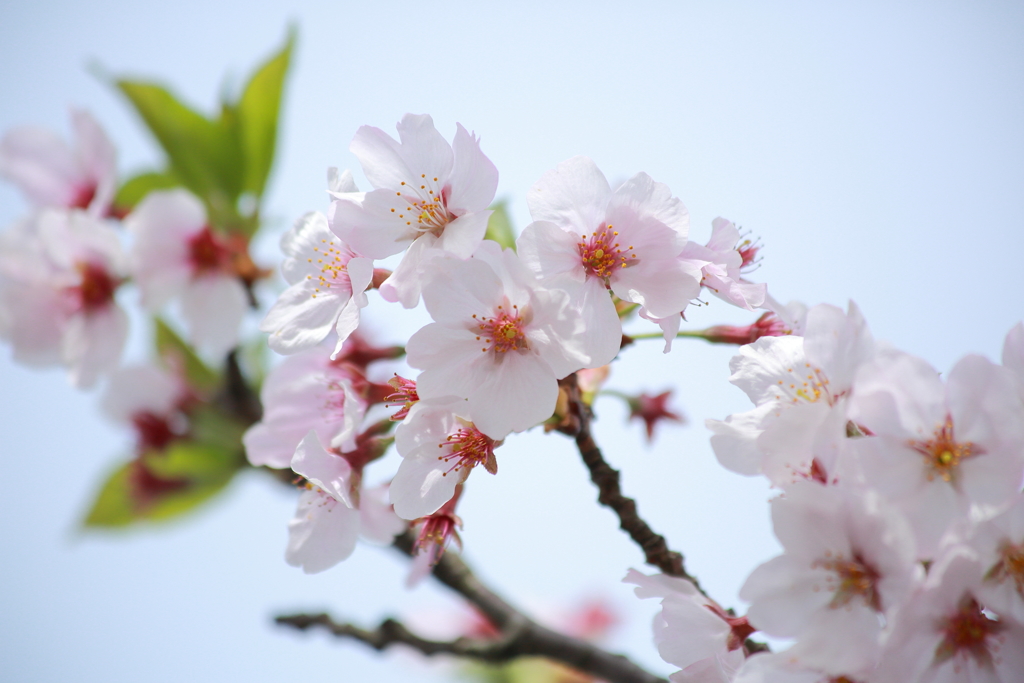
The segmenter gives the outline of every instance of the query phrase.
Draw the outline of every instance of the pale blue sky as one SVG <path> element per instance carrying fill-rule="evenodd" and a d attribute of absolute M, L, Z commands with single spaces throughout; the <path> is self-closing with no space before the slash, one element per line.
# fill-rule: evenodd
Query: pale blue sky
<path fill-rule="evenodd" d="M 279 45 L 291 21 L 300 36 L 286 103 L 279 161 L 267 204 L 278 231 L 308 209 L 326 209 L 325 167 L 358 167 L 347 146 L 358 125 L 371 124 L 390 131 L 405 112 L 429 113 L 449 138 L 457 121 L 476 132 L 501 174 L 499 194 L 509 197 L 519 228 L 529 220 L 524 193 L 545 171 L 574 154 L 589 154 L 613 181 L 642 170 L 668 185 L 691 210 L 691 237 L 705 242 L 714 216 L 725 215 L 763 239 L 764 264 L 756 274 L 779 299 L 859 304 L 875 334 L 947 370 L 966 351 L 997 357 L 1005 333 L 1024 313 L 1019 297 L 1024 289 L 1024 6 L 1011 2 L 701 3 L 516 2 L 490 8 L 482 3 L 179 2 L 16 3 L 0 9 L 0 129 L 33 122 L 67 132 L 67 106 L 89 107 L 111 133 L 125 173 L 152 165 L 158 154 L 125 105 L 86 68 L 158 77 L 200 108 L 212 109 L 226 73 L 235 87 L 253 64 Z M 440 589 L 403 590 L 404 565 L 389 552 L 364 546 L 345 564 L 313 578 L 287 566 L 281 558 L 292 498 L 256 475 L 244 478 L 204 514 L 167 528 L 120 537 L 75 537 L 72 528 L 113 457 L 129 449 L 128 437 L 101 420 L 94 395 L 72 392 L 60 371 L 32 372 L 12 364 L 7 349 L 0 351 L 0 447 L 8 476 L 1 480 L 0 677 L 14 681 L 279 681 L 302 677 L 403 682 L 420 674 L 410 657 L 380 658 L 358 646 L 280 632 L 267 624 L 274 611 L 323 607 L 366 623 L 388 613 L 429 619 L 457 603 Z M 645 516 L 677 546 L 713 595 L 730 605 L 749 569 L 773 554 L 763 484 L 722 471 L 711 454 L 702 420 L 748 409 L 745 397 L 726 383 L 730 350 L 683 342 L 666 358 L 655 343 L 625 351 L 610 384 L 621 389 L 679 387 L 675 404 L 688 413 L 689 427 L 667 427 L 649 450 L 612 398 L 598 402 L 598 436 Z M 613 645 L 668 673 L 648 642 L 652 606 L 636 603 L 618 579 L 641 559 L 603 510 L 565 438 L 532 434 L 511 440 L 500 452 L 500 476 L 474 476 L 464 502 L 467 556 L 489 579 L 520 602 L 553 609 L 601 591 L 630 612 Z M 751 318 L 716 300 L 690 317 L 696 326 Z M 0 186 L 0 224 L 8 224 L 28 209 L 12 187 Z M 415 327 L 415 315 L 388 329 L 390 307 L 374 323 L 398 341 Z M 273 258 L 276 234 L 261 249 Z M 141 330 L 133 349 L 142 358 Z"/>

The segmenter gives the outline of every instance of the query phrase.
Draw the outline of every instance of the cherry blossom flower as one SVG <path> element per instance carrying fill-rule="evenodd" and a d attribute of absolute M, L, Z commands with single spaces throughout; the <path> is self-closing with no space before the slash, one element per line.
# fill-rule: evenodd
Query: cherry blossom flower
<path fill-rule="evenodd" d="M 31 203 L 37 207 L 72 208 L 87 210 L 92 216 L 107 216 L 116 188 L 116 152 L 110 140 L 91 114 L 82 110 L 72 109 L 70 113 L 76 143 L 73 149 L 50 130 L 34 127 L 24 127 L 9 130 L 0 141 L 0 175 L 19 186 Z"/>
<path fill-rule="evenodd" d="M 248 304 L 248 295 L 233 266 L 234 247 L 222 236 L 214 232 L 208 224 L 205 209 L 198 199 L 184 190 L 150 192 L 124 221 L 135 239 L 132 250 L 132 272 L 142 294 L 142 305 L 150 310 L 160 310 L 171 298 L 180 298 L 181 313 L 189 329 L 192 343 L 216 355 L 224 355 L 237 344 L 239 327 Z"/>
<path fill-rule="evenodd" d="M 678 258 L 687 242 L 688 211 L 664 184 L 657 183 L 644 173 L 637 174 L 613 192 L 603 174 L 589 158 L 578 156 L 563 162 L 543 176 L 527 193 L 533 222 L 525 228 L 516 243 L 524 263 L 550 285 L 565 289 L 584 315 L 591 366 L 608 364 L 617 353 L 621 339 L 621 325 L 611 297 L 612 292 L 622 300 L 642 305 L 645 315 L 656 318 L 677 317 L 700 291 L 700 264 Z"/>
<path fill-rule="evenodd" d="M 920 579 L 912 533 L 902 516 L 883 504 L 879 496 L 871 491 L 858 491 L 847 486 L 825 486 L 812 482 L 800 482 L 788 488 L 785 496 L 772 501 L 772 515 L 775 531 L 785 553 L 763 564 L 753 571 L 740 591 L 740 598 L 751 603 L 748 613 L 751 622 L 766 634 L 798 640 L 788 653 L 805 665 L 837 675 L 870 670 L 877 661 L 882 640 L 881 617 L 891 617 Z"/>
<path fill-rule="evenodd" d="M 851 301 L 848 314 L 835 306 L 817 305 L 808 313 L 806 336 L 762 337 L 752 344 L 742 347 L 730 363 L 733 374 L 730 381 L 744 390 L 757 407 L 750 412 L 732 415 L 723 422 L 708 420 L 707 425 L 715 434 L 710 440 L 716 456 L 725 467 L 742 474 L 764 473 L 777 486 L 811 475 L 815 465 L 826 476 L 834 476 L 836 466 L 835 459 L 842 450 L 839 445 L 846 435 L 846 405 L 855 374 L 875 353 L 874 341 L 857 306 Z"/>
<path fill-rule="evenodd" d="M 986 606 L 999 614 L 1014 619 L 1017 623 L 1024 624 L 1024 497 L 1019 497 L 1012 508 L 988 521 L 979 523 L 973 531 L 969 545 L 976 551 L 985 573 L 982 581 L 977 590 L 978 597 Z"/>
<path fill-rule="evenodd" d="M 422 370 L 417 380 L 417 391 L 422 400 L 454 395 L 465 400 L 465 414 L 483 433 L 494 439 L 503 439 L 509 432 L 526 430 L 552 415 L 558 394 L 557 380 L 589 364 L 581 348 L 586 336 L 581 319 L 573 311 L 564 292 L 542 288 L 510 249 L 503 252 L 495 242 L 485 241 L 470 260 L 450 260 L 427 281 L 422 294 L 428 311 L 435 321 L 416 332 L 407 344 L 409 365 Z"/>
<path fill-rule="evenodd" d="M 312 211 L 299 219 L 281 241 L 281 248 L 287 257 L 282 266 L 282 272 L 290 287 L 281 294 L 260 325 L 262 331 L 269 333 L 268 341 L 271 348 L 281 354 L 293 354 L 316 346 L 334 330 L 337 336 L 336 355 L 340 352 L 343 343 L 359 324 L 359 311 L 369 303 L 364 292 L 370 284 L 373 272 L 372 260 L 357 255 L 331 232 L 325 215 Z"/>
<path fill-rule="evenodd" d="M 756 257 L 756 247 L 752 246 L 749 241 L 741 241 L 741 236 L 734 223 L 718 216 L 712 223 L 712 235 L 707 245 L 699 245 L 692 241 L 688 242 L 682 253 L 681 258 L 707 262 L 702 268 L 701 285 L 709 290 L 718 297 L 738 307 L 753 311 L 764 304 L 768 286 L 745 281 L 741 272 L 750 265 Z"/>
<path fill-rule="evenodd" d="M 359 160 L 370 183 L 375 189 L 369 193 L 341 192 L 334 195 L 330 216 L 331 229 L 358 252 L 374 259 L 384 258 L 410 248 L 402 262 L 380 289 L 385 299 L 401 302 L 407 309 L 416 306 L 420 296 L 420 278 L 433 257 L 442 252 L 467 259 L 482 241 L 490 214 L 487 208 L 493 199 L 497 185 L 498 173 L 492 162 L 481 152 L 478 139 L 459 124 L 452 145 L 448 144 L 435 128 L 431 116 L 406 114 L 397 126 L 400 138 L 398 142 L 378 128 L 363 126 L 357 131 L 350 148 Z"/>
<path fill-rule="evenodd" d="M 485 435 L 473 423 L 452 412 L 453 402 L 431 402 L 421 401 L 411 410 L 409 415 L 396 431 L 395 445 L 403 460 L 391 484 L 390 495 L 396 514 L 403 519 L 414 520 L 432 515 L 454 496 L 458 486 L 464 482 L 474 468 L 480 465 L 491 474 L 497 474 L 497 463 L 494 451 L 501 443 Z"/>
<path fill-rule="evenodd" d="M 364 491 L 361 486 L 363 468 L 369 461 L 382 454 L 383 450 L 369 442 L 347 454 L 325 450 L 316 432 L 310 431 L 295 450 L 291 468 L 309 482 L 300 497 L 295 517 L 289 524 L 289 538 L 285 559 L 290 565 L 301 567 L 305 573 L 317 573 L 328 569 L 351 555 L 360 534 L 378 543 L 390 543 L 406 526 L 395 516 L 383 499 L 384 489 Z"/>
<path fill-rule="evenodd" d="M 427 576 L 453 541 L 461 551 L 462 543 L 458 531 L 463 525 L 461 518 L 454 513 L 463 488 L 460 483 L 451 498 L 436 511 L 413 522 L 413 527 L 416 531 L 416 540 L 413 548 L 415 556 L 406 583 L 407 587 L 413 587 Z"/>
<path fill-rule="evenodd" d="M 127 336 L 128 317 L 115 301 L 115 294 L 126 277 L 126 262 L 117 233 L 108 225 L 81 211 L 47 209 L 0 235 L 0 336 L 11 341 L 16 361 L 36 366 L 61 365 L 68 367 L 72 383 L 79 388 L 91 387 L 100 375 L 117 367 Z"/>
<path fill-rule="evenodd" d="M 702 595 L 689 580 L 660 574 L 649 576 L 630 569 L 623 581 L 636 585 L 635 594 L 642 599 L 654 597 L 662 598 L 662 610 L 654 619 L 654 637 L 659 653 L 664 660 L 683 669 L 671 677 L 672 682 L 691 681 L 706 681 L 710 683 L 726 683 L 731 680 L 731 675 L 743 662 L 745 655 L 744 642 L 754 630 L 745 617 L 731 617 L 715 603 Z"/>
<path fill-rule="evenodd" d="M 139 365 L 121 368 L 112 375 L 103 395 L 102 404 L 104 412 L 114 421 L 133 425 L 136 435 L 137 449 L 140 453 L 151 451 L 162 451 L 174 441 L 187 436 L 189 425 L 184 409 L 192 399 L 192 393 L 179 377 L 151 365 Z"/>
<path fill-rule="evenodd" d="M 985 681 L 995 683 L 1018 681 L 1024 668 L 1024 626 L 1008 618 L 996 619 L 984 610 L 977 598 L 976 590 L 981 578 L 982 567 L 977 557 L 964 546 L 954 548 L 931 567 L 924 585 L 897 615 L 881 661 L 871 679 L 872 683 L 903 683 L 914 680 L 923 683 L 954 681 Z"/>
<path fill-rule="evenodd" d="M 866 368 L 859 377 L 849 416 L 858 424 L 865 425 L 874 437 L 855 440 L 854 448 L 862 462 L 866 482 L 898 505 L 911 520 L 923 560 L 932 556 L 940 540 L 958 515 L 970 514 L 976 519 L 991 517 L 1015 501 L 1024 473 L 1024 417 L 1017 406 L 1016 391 L 1009 371 L 976 354 L 961 359 L 950 372 L 945 383 L 928 363 L 903 353 L 884 356 Z"/>
<path fill-rule="evenodd" d="M 365 394 L 368 384 L 361 371 L 341 357 L 333 362 L 328 350 L 322 345 L 287 358 L 269 373 L 261 388 L 261 399 L 264 410 L 262 420 L 247 431 L 242 439 L 251 465 L 284 468 L 290 467 L 295 449 L 310 430 L 314 431 L 323 443 L 346 452 L 355 448 L 358 430 L 368 406 Z"/>

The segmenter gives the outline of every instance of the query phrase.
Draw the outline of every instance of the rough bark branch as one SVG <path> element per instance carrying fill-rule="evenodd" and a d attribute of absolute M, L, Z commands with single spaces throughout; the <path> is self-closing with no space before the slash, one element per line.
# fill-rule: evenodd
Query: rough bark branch
<path fill-rule="evenodd" d="M 643 551 L 646 563 L 659 568 L 664 574 L 688 579 L 706 596 L 697 579 L 685 571 L 683 554 L 669 549 L 666 539 L 655 532 L 639 515 L 635 501 L 623 495 L 620 484 L 620 474 L 606 462 L 600 449 L 594 440 L 591 430 L 592 413 L 589 406 L 582 400 L 575 373 L 560 381 L 560 387 L 567 393 L 569 410 L 556 429 L 574 438 L 583 461 L 589 470 L 591 479 L 599 491 L 598 502 L 614 511 L 620 522 L 620 526 Z"/>
<path fill-rule="evenodd" d="M 427 655 L 448 654 L 493 663 L 505 663 L 521 657 L 542 657 L 592 675 L 610 683 L 667 683 L 663 679 L 641 668 L 624 656 L 608 652 L 585 641 L 548 629 L 529 618 L 481 582 L 457 554 L 446 552 L 432 570 L 434 577 L 462 596 L 482 613 L 499 631 L 499 637 L 491 640 L 461 638 L 450 641 L 433 641 L 418 636 L 393 619 L 386 619 L 376 629 L 368 630 L 349 624 L 337 623 L 326 614 L 281 616 L 276 619 L 276 623 L 303 630 L 313 627 L 322 627 L 339 637 L 354 638 L 380 651 L 399 642 Z M 414 539 L 408 532 L 396 538 L 394 546 L 405 554 L 412 555 Z"/>

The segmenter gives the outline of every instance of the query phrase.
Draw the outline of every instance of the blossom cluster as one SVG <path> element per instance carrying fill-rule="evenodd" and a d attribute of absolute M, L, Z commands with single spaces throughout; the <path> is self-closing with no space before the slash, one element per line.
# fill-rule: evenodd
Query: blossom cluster
<path fill-rule="evenodd" d="M 961 359 L 944 379 L 923 360 L 875 341 L 855 303 L 846 312 L 827 304 L 811 308 L 802 322 L 803 335 L 765 337 L 743 347 L 731 363 L 733 383 L 744 391 L 756 407 L 709 424 L 714 452 L 723 466 L 742 475 L 763 475 L 782 493 L 772 503 L 772 520 L 784 553 L 753 570 L 739 593 L 750 605 L 746 617 L 731 617 L 684 579 L 629 573 L 639 596 L 663 599 L 654 634 L 663 658 L 681 668 L 672 681 L 838 681 L 868 683 L 971 680 L 1015 681 L 1024 669 L 1024 495 L 1024 325 L 1018 324 L 1006 338 L 1001 366 L 974 354 Z M 792 642 L 783 652 L 745 657 L 744 638 L 756 631 Z"/>
<path fill-rule="evenodd" d="M 260 407 L 237 432 L 250 466 L 293 472 L 300 493 L 285 560 L 309 573 L 326 570 L 353 554 L 359 538 L 386 545 L 405 531 L 415 535 L 412 585 L 460 538 L 457 506 L 475 469 L 497 475 L 502 443 L 559 415 L 567 399 L 566 378 L 591 402 L 624 342 L 623 320 L 635 314 L 671 349 L 690 305 L 706 292 L 761 317 L 747 328 L 713 326 L 698 335 L 710 341 L 740 345 L 730 380 L 751 398 L 753 410 L 708 422 L 714 453 L 723 466 L 742 475 L 763 476 L 781 493 L 771 504 L 775 532 L 785 552 L 754 570 L 739 593 L 750 609 L 737 617 L 684 578 L 629 572 L 638 597 L 662 600 L 653 635 L 663 659 L 681 669 L 671 680 L 746 683 L 777 681 L 887 683 L 899 681 L 1016 680 L 1024 662 L 1024 324 L 1008 334 L 1001 364 L 967 355 L 944 378 L 924 361 L 875 340 L 857 307 L 781 305 L 748 276 L 759 260 L 759 247 L 726 218 L 715 219 L 706 245 L 689 240 L 689 211 L 667 186 L 640 172 L 613 189 L 591 158 L 571 157 L 543 175 L 526 194 L 532 221 L 513 242 L 488 238 L 499 174 L 475 135 L 459 124 L 449 144 L 428 116 L 408 114 L 398 124 L 398 139 L 375 127 L 360 127 L 350 145 L 372 190 L 360 191 L 350 171 L 328 170 L 329 210 L 302 215 L 282 238 L 284 289 L 259 323 L 271 349 L 285 357 L 261 382 Z M 114 148 L 91 115 L 74 111 L 75 147 L 34 127 L 11 131 L 0 142 L 0 174 L 20 187 L 35 209 L 0 237 L 0 333 L 21 363 L 66 366 L 73 384 L 84 389 L 107 377 L 104 411 L 135 430 L 138 457 L 126 474 L 129 487 L 143 504 L 191 484 L 176 473 L 174 458 L 143 459 L 210 433 L 210 413 L 243 403 L 231 374 L 245 313 L 258 307 L 253 286 L 267 275 L 248 257 L 249 235 L 213 219 L 215 204 L 184 189 L 155 189 L 130 205 L 118 205 Z M 189 339 L 163 366 L 121 366 L 129 318 L 121 303 L 132 286 L 142 309 L 156 315 L 173 302 Z M 383 307 L 425 308 L 431 319 L 401 347 L 378 347 L 359 326 L 376 289 Z M 682 419 L 665 407 L 668 393 L 629 399 L 631 413 L 645 422 L 649 439 L 658 419 Z M 400 459 L 392 479 L 369 485 L 363 475 L 393 447 Z M 220 363 L 229 358 L 226 377 L 207 382 L 193 349 Z M 401 358 L 419 374 L 379 381 L 381 364 Z M 755 632 L 790 643 L 782 653 L 764 654 L 747 640 Z"/>

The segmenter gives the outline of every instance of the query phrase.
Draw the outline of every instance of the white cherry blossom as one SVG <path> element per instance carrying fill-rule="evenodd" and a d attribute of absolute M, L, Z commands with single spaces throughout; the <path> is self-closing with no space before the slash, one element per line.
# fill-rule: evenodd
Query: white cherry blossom
<path fill-rule="evenodd" d="M 490 214 L 487 208 L 494 198 L 498 177 L 497 169 L 481 151 L 478 139 L 459 124 L 451 146 L 437 131 L 430 116 L 407 114 L 398 125 L 400 143 L 378 128 L 363 125 L 357 132 L 350 148 L 359 160 L 370 183 L 375 189 L 368 193 L 335 192 L 330 215 L 331 229 L 357 252 L 375 259 L 384 258 L 410 248 L 409 252 L 389 279 L 381 287 L 382 296 L 410 308 L 419 303 L 420 280 L 428 263 L 440 252 L 467 259 L 482 241 Z"/>
<path fill-rule="evenodd" d="M 594 365 L 605 365 L 618 353 L 622 329 L 610 294 L 642 306 L 646 315 L 656 318 L 677 317 L 700 291 L 701 264 L 678 258 L 687 242 L 688 211 L 665 185 L 654 181 L 644 173 L 637 174 L 612 192 L 607 180 L 591 159 L 580 156 L 565 161 L 544 175 L 527 193 L 533 222 L 525 228 L 516 243 L 524 263 L 550 285 L 565 289 L 584 315 L 588 338 L 588 349 Z"/>
<path fill-rule="evenodd" d="M 407 344 L 409 365 L 422 370 L 416 382 L 419 398 L 428 399 L 455 395 L 466 400 L 464 414 L 485 434 L 494 439 L 502 439 L 511 432 L 526 430 L 552 415 L 558 393 L 557 380 L 587 365 L 589 361 L 582 349 L 588 331 L 562 291 L 544 289 L 522 265 L 512 250 L 502 251 L 495 242 L 485 241 L 470 260 L 449 259 L 426 283 L 422 294 L 428 311 L 435 321 L 416 332 Z"/>

